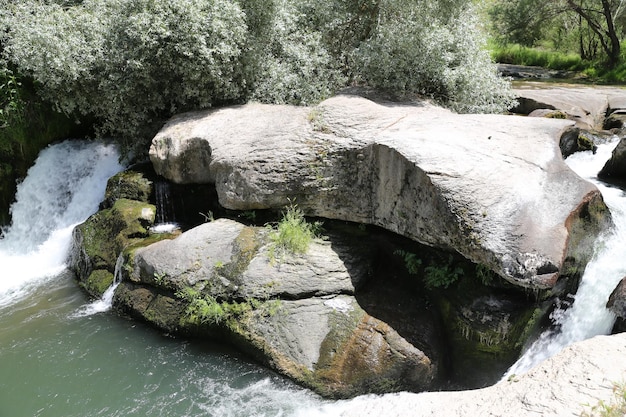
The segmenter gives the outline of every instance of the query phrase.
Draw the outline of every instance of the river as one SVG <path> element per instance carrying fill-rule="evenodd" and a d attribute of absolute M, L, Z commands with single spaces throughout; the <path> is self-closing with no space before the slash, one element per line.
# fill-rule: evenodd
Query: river
<path fill-rule="evenodd" d="M 0 287 L 0 417 L 182 416 L 267 417 L 338 416 L 343 409 L 361 400 L 329 402 L 223 347 L 175 338 L 138 323 L 120 317 L 86 298 L 64 266 L 72 228 L 96 211 L 103 196 L 107 178 L 123 169 L 114 146 L 94 142 L 65 142 L 45 150 L 18 189 L 17 201 L 12 208 L 14 222 L 0 241 L 0 262 L 3 266 Z M 609 293 L 626 271 L 619 263 L 626 255 L 626 247 L 619 236 L 624 236 L 626 205 L 622 190 L 598 184 L 616 219 L 616 233 L 605 237 L 587 271 L 573 307 L 553 316 L 561 332 L 546 332 L 509 372 L 521 372 L 575 341 L 609 331 L 614 318 L 602 307 Z M 596 156 L 584 152 L 569 158 L 569 165 L 582 176 L 597 182 L 595 175 L 616 144 L 602 145 Z"/>
<path fill-rule="evenodd" d="M 293 416 L 325 404 L 320 398 L 264 368 L 249 362 L 230 350 L 213 345 L 177 339 L 93 306 L 77 285 L 70 273 L 65 270 L 65 261 L 73 227 L 95 212 L 104 195 L 107 178 L 123 169 L 114 147 L 95 142 L 65 142 L 43 151 L 25 180 L 18 188 L 17 201 L 12 208 L 14 222 L 0 241 L 0 262 L 2 268 L 0 286 L 0 417 L 185 416 L 246 417 Z"/>

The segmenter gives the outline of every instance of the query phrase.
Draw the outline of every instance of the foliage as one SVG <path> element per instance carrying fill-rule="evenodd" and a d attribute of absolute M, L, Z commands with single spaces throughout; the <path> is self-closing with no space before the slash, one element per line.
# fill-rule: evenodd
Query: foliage
<path fill-rule="evenodd" d="M 445 289 L 459 280 L 462 276 L 464 272 L 462 268 L 457 266 L 453 266 L 453 261 L 452 256 L 450 256 L 447 263 L 436 265 L 430 265 L 425 268 L 424 282 L 427 289 L 439 288 L 443 288 Z"/>
<path fill-rule="evenodd" d="M 5 65 L 0 65 L 0 130 L 11 126 L 15 126 L 22 123 L 24 108 L 24 102 L 21 96 L 21 82 L 15 74 Z"/>
<path fill-rule="evenodd" d="M 276 12 L 270 24 L 273 30 L 267 32 L 257 45 L 258 49 L 257 56 L 261 58 L 256 67 L 257 73 L 253 78 L 254 86 L 251 99 L 266 102 L 282 104 L 314 104 L 328 97 L 347 81 L 341 72 L 334 58 L 326 48 L 322 40 L 322 33 L 316 28 L 308 27 L 304 21 L 307 17 L 297 9 L 297 3 L 289 0 L 276 0 L 275 5 Z"/>
<path fill-rule="evenodd" d="M 204 295 L 199 291 L 191 287 L 186 287 L 175 295 L 188 303 L 185 313 L 185 319 L 191 324 L 224 325 L 235 329 L 238 325 L 237 321 L 242 319 L 247 314 L 255 310 L 260 310 L 264 314 L 271 316 L 276 315 L 281 306 L 280 300 L 270 300 L 262 301 L 255 299 L 247 299 L 240 302 L 234 301 L 230 302 L 224 301 L 219 301 L 215 298 L 209 295 Z"/>
<path fill-rule="evenodd" d="M 422 264 L 422 260 L 418 256 L 417 254 L 410 252 L 402 250 L 395 250 L 394 254 L 402 257 L 404 261 L 405 266 L 409 274 L 414 275 L 418 273 L 420 268 Z"/>
<path fill-rule="evenodd" d="M 495 276 L 494 272 L 487 266 L 483 264 L 477 264 L 475 268 L 475 272 L 476 276 L 483 285 L 487 286 L 491 284 L 494 280 Z"/>
<path fill-rule="evenodd" d="M 614 393 L 612 401 L 608 403 L 601 401 L 588 412 L 583 412 L 580 417 L 622 417 L 626 415 L 626 385 L 622 384 L 615 384 L 613 391 Z"/>
<path fill-rule="evenodd" d="M 425 8 L 425 13 L 417 13 L 412 2 L 400 0 L 387 0 L 381 7 L 378 23 L 371 37 L 359 45 L 352 55 L 355 65 L 355 73 L 367 84 L 398 93 L 428 95 L 461 112 L 502 112 L 512 105 L 513 97 L 507 84 L 498 74 L 484 46 L 484 39 L 479 29 L 480 25 L 472 8 L 467 7 L 445 21 Z"/>
<path fill-rule="evenodd" d="M 483 47 L 483 39 L 469 1 L 399 0 L 335 0 L 327 2 L 308 0 L 90 0 L 78 1 L 0 0 L 0 52 L 25 76 L 32 77 L 41 96 L 53 103 L 61 111 L 88 121 L 97 120 L 100 134 L 108 133 L 130 142 L 138 138 L 149 139 L 165 118 L 176 112 L 250 100 L 275 103 L 310 104 L 327 97 L 343 86 L 356 82 L 409 94 L 417 93 L 432 97 L 460 111 L 503 111 L 511 102 L 509 85 L 499 78 Z"/>
<path fill-rule="evenodd" d="M 284 211 L 282 219 L 278 223 L 275 228 L 271 228 L 269 236 L 271 243 L 269 250 L 270 261 L 283 256 L 288 253 L 295 254 L 301 254 L 306 253 L 311 242 L 321 229 L 321 222 L 309 223 L 307 222 L 302 211 L 293 203 Z"/>
<path fill-rule="evenodd" d="M 517 44 L 508 44 L 506 45 L 494 45 L 492 51 L 492 56 L 495 61 L 502 63 L 522 65 L 537 66 L 557 70 L 584 70 L 585 64 L 578 54 L 570 53 L 567 54 L 560 52 L 528 47 Z"/>
<path fill-rule="evenodd" d="M 437 288 L 446 288 L 455 283 L 463 276 L 464 272 L 462 267 L 454 264 L 454 259 L 451 254 L 445 263 L 435 261 L 431 261 L 427 266 L 423 268 L 423 277 L 425 288 L 431 290 Z M 417 254 L 402 250 L 396 250 L 393 254 L 402 257 L 408 273 L 412 275 L 418 275 L 422 269 L 423 262 Z M 485 286 L 489 283 L 492 276 L 479 265 L 476 268 L 476 275 Z"/>
<path fill-rule="evenodd" d="M 546 46 L 564 53 L 575 52 L 584 60 L 601 61 L 605 67 L 612 68 L 619 64 L 621 52 L 620 38 L 624 36 L 626 25 L 626 2 L 622 0 L 560 0 L 549 2 L 538 0 L 496 0 L 490 11 L 492 26 L 496 38 L 502 43 L 516 43 L 526 46 Z"/>
<path fill-rule="evenodd" d="M 182 0 L 174 2 L 159 0 L 117 0 L 107 1 L 87 0 L 78 6 L 71 7 L 27 1 L 14 5 L 6 52 L 19 69 L 33 77 L 39 86 L 41 94 L 64 112 L 92 116 L 101 120 L 101 130 L 132 138 L 139 136 L 153 123 L 160 120 L 161 115 L 192 108 L 200 108 L 238 98 L 241 94 L 241 70 L 237 60 L 245 44 L 246 31 L 243 12 L 236 3 L 226 0 Z"/>

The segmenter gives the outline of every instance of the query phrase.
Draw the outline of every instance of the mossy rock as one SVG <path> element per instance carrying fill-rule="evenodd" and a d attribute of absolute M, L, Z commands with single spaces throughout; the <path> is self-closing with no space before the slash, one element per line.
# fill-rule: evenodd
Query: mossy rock
<path fill-rule="evenodd" d="M 564 112 L 560 110 L 555 110 L 549 112 L 544 115 L 545 118 L 560 119 L 568 119 L 568 115 Z"/>
<path fill-rule="evenodd" d="M 581 131 L 577 138 L 578 151 L 591 151 L 595 152 L 597 148 L 594 141 L 593 137 L 589 134 L 585 132 Z"/>
<path fill-rule="evenodd" d="M 148 202 L 152 193 L 152 183 L 143 172 L 132 170 L 126 170 L 115 175 L 108 180 L 105 195 L 105 199 L 103 203 L 103 207 L 112 207 L 116 200 L 125 199 L 143 202 Z"/>
<path fill-rule="evenodd" d="M 75 228 L 73 238 L 73 246 L 68 264 L 77 276 L 80 282 L 87 281 L 93 270 L 105 270 L 110 273 L 114 273 L 118 255 L 126 248 L 136 244 L 149 236 L 149 226 L 153 224 L 155 213 L 155 206 L 146 203 L 124 199 L 120 199 L 115 202 L 112 208 L 99 211 L 82 224 Z M 92 287 L 86 284 L 86 288 Z"/>
<path fill-rule="evenodd" d="M 448 340 L 449 358 L 449 379 L 456 384 L 455 388 L 477 388 L 496 382 L 518 356 L 523 345 L 544 315 L 545 311 L 539 309 L 535 303 L 528 301 L 524 294 L 484 287 L 479 292 L 480 286 L 475 285 L 473 290 L 468 290 L 468 283 L 463 283 L 459 287 L 438 298 L 437 303 Z"/>
<path fill-rule="evenodd" d="M 99 269 L 93 271 L 85 281 L 81 282 L 81 286 L 86 290 L 88 294 L 98 298 L 102 296 L 107 289 L 113 284 L 114 280 L 114 274 L 106 270 Z"/>

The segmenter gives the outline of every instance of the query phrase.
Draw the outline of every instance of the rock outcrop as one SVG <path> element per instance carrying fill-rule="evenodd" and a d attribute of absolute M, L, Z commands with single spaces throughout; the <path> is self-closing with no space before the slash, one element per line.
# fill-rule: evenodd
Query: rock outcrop
<path fill-rule="evenodd" d="M 360 245 L 348 245 L 338 237 L 313 242 L 306 254 L 274 259 L 267 229 L 245 226 L 232 220 L 220 219 L 191 229 L 173 240 L 165 240 L 131 251 L 129 265 L 133 266 L 132 272 L 124 271 L 124 282 L 119 286 L 115 296 L 116 305 L 130 314 L 140 317 L 170 332 L 204 335 L 217 335 L 285 375 L 329 397 L 348 397 L 367 392 L 385 392 L 403 390 L 419 391 L 432 387 L 437 371 L 435 364 L 420 350 L 406 340 L 388 324 L 368 314 L 355 299 L 355 291 L 368 276 L 372 254 Z"/>
<path fill-rule="evenodd" d="M 430 246 L 457 251 L 474 262 L 485 265 L 515 285 L 536 289 L 552 288 L 566 267 L 585 265 L 593 238 L 606 222 L 608 212 L 597 189 L 577 176 L 563 163 L 558 145 L 562 132 L 573 125 L 572 121 L 492 115 L 458 115 L 423 102 L 415 104 L 376 103 L 361 97 L 345 95 L 330 99 L 311 109 L 256 104 L 182 115 L 171 120 L 153 140 L 150 156 L 157 173 L 177 183 L 215 183 L 220 204 L 229 209 L 248 210 L 283 207 L 294 201 L 309 215 L 376 225 Z"/>
<path fill-rule="evenodd" d="M 533 83 L 523 83 L 516 86 L 515 91 L 518 96 L 519 105 L 511 111 L 515 113 L 528 115 L 537 110 L 544 110 L 544 113 L 535 113 L 540 116 L 557 117 L 564 117 L 575 122 L 577 127 L 587 130 L 601 130 L 605 127 L 605 119 L 613 113 L 624 108 L 624 90 L 618 87 L 580 86 Z"/>
<path fill-rule="evenodd" d="M 610 407 L 613 402 L 621 400 L 624 379 L 626 375 L 626 362 L 615 358 L 623 358 L 626 353 L 626 334 L 610 336 L 599 336 L 573 345 L 534 368 L 524 375 L 514 376 L 493 386 L 479 390 L 455 392 L 437 392 L 418 394 L 403 393 L 378 397 L 374 396 L 359 398 L 337 406 L 334 415 L 345 417 L 371 417 L 383 415 L 387 417 L 465 416 L 524 417 L 539 416 L 578 417 L 590 412 L 593 407 Z"/>

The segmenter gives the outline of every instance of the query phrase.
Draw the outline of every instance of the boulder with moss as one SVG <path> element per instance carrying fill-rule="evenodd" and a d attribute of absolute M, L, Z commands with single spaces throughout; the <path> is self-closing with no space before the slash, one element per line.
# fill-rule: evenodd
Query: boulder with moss
<path fill-rule="evenodd" d="M 115 201 L 111 208 L 99 211 L 82 224 L 76 227 L 73 232 L 72 246 L 68 262 L 69 268 L 75 273 L 80 284 L 91 296 L 98 297 L 114 282 L 115 267 L 118 257 L 124 249 L 143 239 L 148 236 L 148 228 L 153 224 L 155 215 L 155 208 L 152 204 L 122 198 Z"/>
<path fill-rule="evenodd" d="M 115 306 L 125 312 L 148 321 L 167 331 L 206 337 L 213 336 L 229 342 L 281 373 L 328 397 L 348 397 L 363 393 L 406 390 L 419 391 L 432 387 L 438 371 L 432 360 L 385 322 L 367 313 L 356 300 L 355 293 L 369 275 L 372 252 L 363 247 L 356 249 L 338 237 L 331 237 L 327 240 L 314 240 L 304 254 L 276 254 L 267 228 L 248 227 L 228 219 L 221 219 L 192 228 L 173 240 L 164 240 L 133 250 L 123 274 L 124 279 L 115 294 Z"/>
<path fill-rule="evenodd" d="M 130 168 L 115 175 L 108 180 L 104 200 L 102 204 L 102 208 L 110 208 L 118 199 L 127 199 L 145 203 L 149 202 L 153 191 L 153 183 L 142 170 Z"/>

